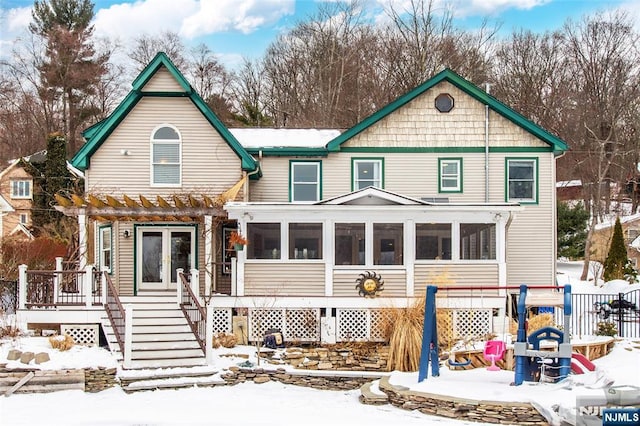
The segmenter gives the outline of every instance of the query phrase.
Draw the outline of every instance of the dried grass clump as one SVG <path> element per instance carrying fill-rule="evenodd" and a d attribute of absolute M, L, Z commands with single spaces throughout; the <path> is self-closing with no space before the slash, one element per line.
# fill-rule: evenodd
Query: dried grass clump
<path fill-rule="evenodd" d="M 387 367 L 389 371 L 395 370 L 408 372 L 418 370 L 422 343 L 423 324 L 424 316 L 424 306 L 425 298 L 417 298 L 412 307 L 404 308 L 391 308 L 386 311 L 385 319 L 382 324 L 383 334 L 389 342 L 389 356 Z"/>
<path fill-rule="evenodd" d="M 221 332 L 214 334 L 212 346 L 217 349 L 218 347 L 232 348 L 236 346 L 238 341 L 237 337 L 233 334 Z"/>
<path fill-rule="evenodd" d="M 66 351 L 73 347 L 75 343 L 73 338 L 69 335 L 56 335 L 48 337 L 48 339 L 53 349 L 57 349 L 61 351 Z"/>
<path fill-rule="evenodd" d="M 555 325 L 554 322 L 553 315 L 550 313 L 543 313 L 545 314 L 532 315 L 528 320 L 527 333 L 530 334 L 542 328 Z"/>

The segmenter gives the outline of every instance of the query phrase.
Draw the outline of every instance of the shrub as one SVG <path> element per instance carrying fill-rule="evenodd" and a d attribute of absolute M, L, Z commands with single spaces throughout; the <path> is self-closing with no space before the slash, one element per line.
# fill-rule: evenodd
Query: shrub
<path fill-rule="evenodd" d="M 57 349 L 61 351 L 66 351 L 73 347 L 75 343 L 73 339 L 70 335 L 56 335 L 48 337 L 48 339 L 53 349 Z"/>
<path fill-rule="evenodd" d="M 598 322 L 597 325 L 596 335 L 601 336 L 608 336 L 613 337 L 617 335 L 617 328 L 614 322 L 606 322 L 602 321 L 604 322 Z"/>

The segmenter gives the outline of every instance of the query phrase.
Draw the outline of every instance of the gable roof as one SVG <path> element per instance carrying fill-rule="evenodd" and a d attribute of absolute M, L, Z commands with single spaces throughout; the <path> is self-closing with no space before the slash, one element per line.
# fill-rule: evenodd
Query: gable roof
<path fill-rule="evenodd" d="M 395 193 L 375 187 L 371 186 L 365 188 L 314 203 L 320 205 L 324 204 L 329 205 L 361 204 L 374 205 L 426 205 L 430 204 L 418 199 Z"/>
<path fill-rule="evenodd" d="M 11 212 L 15 211 L 15 210 L 9 202 L 1 195 L 0 196 L 0 212 L 5 213 Z"/>
<path fill-rule="evenodd" d="M 421 85 L 392 102 L 363 120 L 328 143 L 327 147 L 328 151 L 339 151 L 342 144 L 400 108 L 441 82 L 446 81 L 452 84 L 473 98 L 486 105 L 499 114 L 550 145 L 556 155 L 569 149 L 565 142 L 550 133 L 499 101 L 495 98 L 449 69 L 445 69 Z"/>
<path fill-rule="evenodd" d="M 90 164 L 90 158 L 127 115 L 144 96 L 163 96 L 168 97 L 183 96 L 189 98 L 206 119 L 217 131 L 241 160 L 243 170 L 254 171 L 258 169 L 258 162 L 248 153 L 196 92 L 164 52 L 159 52 L 132 83 L 132 89 L 109 117 L 86 129 L 83 134 L 87 141 L 74 156 L 71 162 L 73 166 L 81 170 L 86 170 Z M 144 87 L 162 67 L 166 69 L 181 87 L 182 92 L 152 92 L 144 91 Z"/>

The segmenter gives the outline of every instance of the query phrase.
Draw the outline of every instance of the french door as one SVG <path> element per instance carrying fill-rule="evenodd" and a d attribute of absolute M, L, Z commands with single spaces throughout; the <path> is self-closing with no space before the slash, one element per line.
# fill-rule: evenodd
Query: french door
<path fill-rule="evenodd" d="M 180 268 L 187 272 L 195 267 L 196 252 L 195 227 L 137 227 L 137 257 L 136 261 L 137 267 L 137 289 L 142 290 L 165 290 L 176 289 L 177 277 L 176 270 Z"/>

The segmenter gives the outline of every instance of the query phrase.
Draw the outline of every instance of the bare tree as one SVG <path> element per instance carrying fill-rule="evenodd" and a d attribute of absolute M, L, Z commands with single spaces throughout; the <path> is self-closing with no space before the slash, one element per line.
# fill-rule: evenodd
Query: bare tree
<path fill-rule="evenodd" d="M 578 132 L 569 141 L 574 148 L 567 156 L 567 162 L 582 180 L 586 205 L 591 207 L 592 218 L 585 250 L 585 261 L 582 276 L 586 279 L 590 257 L 590 239 L 596 224 L 608 210 L 611 199 L 610 189 L 615 170 L 624 158 L 636 154 L 629 147 L 636 147 L 636 141 L 624 139 L 629 136 L 636 139 L 635 132 L 629 132 L 627 128 L 637 123 L 637 111 L 635 101 L 640 95 L 640 56 L 637 48 L 638 37 L 628 16 L 622 12 L 610 12 L 583 18 L 578 24 L 568 20 L 563 29 L 563 39 L 568 60 L 569 72 L 574 76 L 570 86 L 576 106 Z"/>
<path fill-rule="evenodd" d="M 139 72 L 151 62 L 158 52 L 165 52 L 171 60 L 179 69 L 183 70 L 187 68 L 188 62 L 183 53 L 186 51 L 183 41 L 176 32 L 169 31 L 165 31 L 156 36 L 145 34 L 135 39 L 133 48 L 128 54 L 129 58 L 133 60 L 136 65 L 134 72 Z"/>

